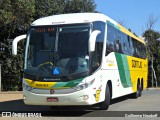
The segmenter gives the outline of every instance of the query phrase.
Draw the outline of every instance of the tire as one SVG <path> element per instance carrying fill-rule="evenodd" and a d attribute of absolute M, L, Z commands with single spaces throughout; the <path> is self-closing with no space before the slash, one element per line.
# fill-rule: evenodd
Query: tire
<path fill-rule="evenodd" d="M 50 106 L 51 111 L 52 110 L 56 110 L 58 108 L 55 106 Z"/>
<path fill-rule="evenodd" d="M 139 97 L 143 96 L 142 95 L 142 85 L 140 83 L 139 88 Z"/>
<path fill-rule="evenodd" d="M 133 97 L 136 98 L 143 96 L 142 95 L 142 88 L 140 83 L 138 82 L 137 86 L 137 90 L 134 94 L 133 92 Z"/>
<path fill-rule="evenodd" d="M 107 83 L 106 87 L 105 96 L 105 100 L 103 102 L 99 103 L 99 108 L 102 110 L 107 110 L 109 108 L 111 96 L 110 93 L 110 89 Z"/>

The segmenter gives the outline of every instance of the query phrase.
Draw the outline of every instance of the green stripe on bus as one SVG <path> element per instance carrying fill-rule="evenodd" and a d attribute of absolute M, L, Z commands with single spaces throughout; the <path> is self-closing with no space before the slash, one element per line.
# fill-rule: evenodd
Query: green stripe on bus
<path fill-rule="evenodd" d="M 69 88 L 74 87 L 80 83 L 83 79 L 84 78 L 80 78 L 80 79 L 73 80 L 68 82 L 58 82 L 50 88 L 64 88 L 62 87 L 66 88 L 64 87 Z"/>
<path fill-rule="evenodd" d="M 52 88 L 56 88 L 63 87 L 68 83 L 66 82 L 58 82 L 53 86 L 52 87 Z"/>
<path fill-rule="evenodd" d="M 132 86 L 131 81 L 130 72 L 128 63 L 127 56 L 125 55 L 121 55 L 123 62 L 124 69 L 125 73 L 126 80 L 128 87 L 131 87 Z"/>
<path fill-rule="evenodd" d="M 66 87 L 74 87 L 80 83 L 84 78 L 79 78 L 81 79 L 78 79 L 68 82 L 69 83 L 64 86 Z"/>
<path fill-rule="evenodd" d="M 114 24 L 109 21 L 107 21 L 107 25 L 108 24 L 119 30 L 120 30 L 120 28 Z"/>
<path fill-rule="evenodd" d="M 126 56 L 118 53 L 115 53 L 115 56 L 117 61 L 118 69 L 121 81 L 122 84 L 124 88 L 131 87 L 131 83 L 130 76 L 129 67 L 128 63 L 127 58 Z"/>

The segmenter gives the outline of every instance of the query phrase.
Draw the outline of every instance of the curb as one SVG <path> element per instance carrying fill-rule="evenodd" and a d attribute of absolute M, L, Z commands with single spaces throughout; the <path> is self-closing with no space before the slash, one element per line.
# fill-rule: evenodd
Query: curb
<path fill-rule="evenodd" d="M 156 88 L 148 88 L 145 90 L 160 90 L 160 87 Z"/>
<path fill-rule="evenodd" d="M 23 91 L 6 91 L 2 92 L 1 90 L 0 94 L 23 94 Z"/>

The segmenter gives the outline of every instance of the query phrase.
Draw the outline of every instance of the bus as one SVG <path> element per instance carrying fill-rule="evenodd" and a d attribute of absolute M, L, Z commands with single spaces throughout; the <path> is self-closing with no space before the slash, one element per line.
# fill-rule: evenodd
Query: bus
<path fill-rule="evenodd" d="M 142 94 L 142 90 L 146 89 L 147 85 L 148 67 L 148 60 L 146 54 L 146 47 L 145 42 L 106 15 L 98 13 L 73 13 L 71 14 L 63 14 L 50 16 L 38 19 L 32 23 L 27 35 L 22 35 L 15 38 L 12 44 L 12 51 L 13 55 L 17 55 L 17 45 L 20 40 L 26 39 L 24 68 L 23 83 L 23 100 L 26 105 L 40 105 L 53 106 L 85 106 L 83 107 L 97 106 L 102 110 L 108 109 L 111 99 L 117 98 L 126 95 L 130 94 L 136 98 L 140 97 Z"/>

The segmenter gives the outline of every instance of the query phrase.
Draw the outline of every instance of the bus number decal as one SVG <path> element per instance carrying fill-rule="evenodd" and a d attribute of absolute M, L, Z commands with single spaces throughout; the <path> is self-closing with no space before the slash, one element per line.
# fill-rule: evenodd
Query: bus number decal
<path fill-rule="evenodd" d="M 36 84 L 36 87 L 41 87 L 44 88 L 42 87 L 48 88 L 48 84 Z"/>

